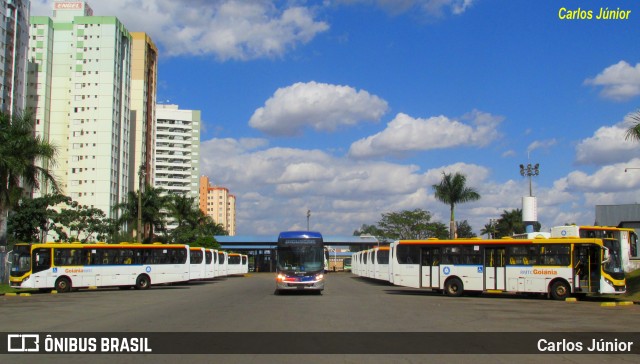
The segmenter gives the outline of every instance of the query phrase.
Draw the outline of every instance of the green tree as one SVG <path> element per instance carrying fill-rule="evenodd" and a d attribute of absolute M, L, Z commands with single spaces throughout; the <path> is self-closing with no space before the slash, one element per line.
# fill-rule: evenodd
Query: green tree
<path fill-rule="evenodd" d="M 460 173 L 450 174 L 443 173 L 443 177 L 440 183 L 432 186 L 435 192 L 435 197 L 440 201 L 449 205 L 450 209 L 450 238 L 455 238 L 455 212 L 454 214 L 455 205 L 466 202 L 479 200 L 481 196 L 479 194 L 475 189 L 466 186 L 466 177 Z"/>
<path fill-rule="evenodd" d="M 353 233 L 354 236 L 366 235 L 370 235 L 376 237 L 381 237 L 384 233 L 381 229 L 374 225 L 371 225 L 363 224 L 360 229 L 355 230 Z"/>
<path fill-rule="evenodd" d="M 58 183 L 55 177 L 46 168 L 38 166 L 55 166 L 56 147 L 33 133 L 34 121 L 32 112 L 11 115 L 0 113 L 0 246 L 7 246 L 7 234 L 8 212 L 14 208 L 25 191 L 30 188 L 40 189 L 42 183 L 47 183 L 53 191 L 58 191 Z"/>
<path fill-rule="evenodd" d="M 218 248 L 219 245 L 212 236 L 217 235 L 228 235 L 228 233 L 221 224 L 216 224 L 213 219 L 205 214 L 197 207 L 195 198 L 179 194 L 175 194 L 169 196 L 169 202 L 167 206 L 169 212 L 168 215 L 177 223 L 177 227 L 172 230 L 169 234 L 170 240 L 174 243 L 187 244 L 209 248 Z"/>
<path fill-rule="evenodd" d="M 59 223 L 57 231 L 61 239 L 66 241 L 73 242 L 78 241 L 83 243 L 93 241 L 102 241 L 106 240 L 110 233 L 111 226 L 111 222 L 104 212 L 98 208 L 81 205 L 74 201 L 68 204 L 68 208 L 62 208 L 58 215 L 58 219 Z M 67 235 L 66 231 L 70 232 Z"/>
<path fill-rule="evenodd" d="M 145 189 L 141 196 L 142 208 L 143 241 L 149 242 L 156 239 L 156 233 L 159 232 L 164 235 L 166 232 L 166 212 L 170 203 L 170 198 L 164 189 L 146 185 Z M 120 225 L 128 224 L 130 234 L 138 227 L 138 195 L 141 191 L 129 191 L 126 201 L 115 205 L 114 209 L 120 211 L 120 216 L 116 222 Z"/>
<path fill-rule="evenodd" d="M 625 136 L 625 140 L 630 140 L 638 142 L 640 142 L 640 109 L 633 114 L 627 117 L 631 119 L 633 123 L 626 131 Z"/>
<path fill-rule="evenodd" d="M 432 216 L 430 212 L 420 209 L 415 209 L 411 211 L 405 210 L 400 212 L 386 213 L 382 213 L 382 218 L 378 223 L 378 227 L 382 233 L 381 237 L 386 240 L 409 239 L 424 239 L 433 237 L 437 237 L 438 232 L 442 230 L 437 224 L 430 221 Z"/>
<path fill-rule="evenodd" d="M 58 211 L 52 207 L 64 203 L 68 203 L 72 200 L 66 196 L 58 194 L 51 194 L 36 198 L 22 197 L 17 207 L 9 214 L 8 225 L 8 233 L 10 242 L 44 242 L 48 232 L 58 220 Z"/>
<path fill-rule="evenodd" d="M 468 224 L 467 220 L 465 220 L 461 222 L 456 222 L 456 227 L 457 237 L 460 238 L 470 238 L 477 237 L 477 236 L 473 231 L 472 227 Z"/>

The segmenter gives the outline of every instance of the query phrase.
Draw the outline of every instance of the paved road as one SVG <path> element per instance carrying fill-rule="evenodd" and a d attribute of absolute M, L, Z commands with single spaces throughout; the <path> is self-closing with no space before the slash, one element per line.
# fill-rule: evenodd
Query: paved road
<path fill-rule="evenodd" d="M 183 285 L 154 287 L 146 291 L 108 289 L 79 291 L 66 294 L 34 294 L 29 297 L 0 297 L 1 332 L 286 332 L 558 332 L 638 331 L 640 325 L 640 306 L 602 307 L 598 300 L 569 303 L 512 295 L 451 298 L 429 292 L 393 286 L 343 273 L 329 273 L 324 295 L 295 294 L 274 295 L 273 274 L 262 273 Z M 92 355 L 90 361 L 114 362 L 146 359 L 152 362 L 175 362 L 177 358 L 205 362 L 216 360 L 240 362 L 264 362 L 265 358 L 280 362 L 327 361 L 327 355 L 313 356 L 288 355 L 275 356 L 253 355 L 180 356 L 170 355 L 127 356 Z M 511 362 L 515 358 L 520 362 L 560 361 L 601 362 L 606 356 L 547 355 L 542 358 L 534 355 L 499 356 L 461 355 L 452 357 L 458 362 L 497 361 Z M 421 362 L 426 359 L 450 363 L 452 356 L 378 355 L 367 358 L 367 362 Z M 334 362 L 362 362 L 362 355 L 330 355 Z M 61 362 L 87 362 L 85 355 L 59 355 L 52 358 Z M 636 355 L 614 356 L 613 361 L 638 362 L 640 358 Z M 31 362 L 33 357 L 10 355 L 11 362 Z"/>

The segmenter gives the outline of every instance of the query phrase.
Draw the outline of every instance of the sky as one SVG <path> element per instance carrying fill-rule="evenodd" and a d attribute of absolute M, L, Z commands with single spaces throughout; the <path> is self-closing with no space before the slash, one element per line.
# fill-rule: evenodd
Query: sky
<path fill-rule="evenodd" d="M 540 164 L 538 176 L 531 177 L 533 195 L 537 197 L 537 215 L 543 231 L 567 223 L 593 225 L 596 205 L 639 203 L 640 199 L 640 143 L 625 140 L 624 135 L 640 105 L 640 2 L 624 0 L 326 0 L 322 1 L 198 0 L 113 0 L 88 2 L 96 15 L 119 17 L 129 31 L 147 32 L 159 49 L 158 103 L 178 104 L 181 109 L 202 110 L 200 171 L 216 185 L 228 188 L 237 198 L 237 235 L 274 235 L 283 230 L 306 229 L 310 209 L 309 228 L 327 235 L 350 235 L 364 224 L 375 225 L 383 214 L 418 208 L 432 212 L 432 220 L 448 225 L 449 207 L 435 198 L 432 186 L 440 182 L 443 173 L 463 173 L 482 199 L 456 206 L 456 221 L 467 220 L 476 233 L 503 212 L 522 207 L 522 196 L 529 196 L 529 178 L 520 175 L 520 164 Z M 31 0 L 31 15 L 52 15 L 52 1 Z M 600 9 L 628 12 L 628 19 L 597 20 Z"/>

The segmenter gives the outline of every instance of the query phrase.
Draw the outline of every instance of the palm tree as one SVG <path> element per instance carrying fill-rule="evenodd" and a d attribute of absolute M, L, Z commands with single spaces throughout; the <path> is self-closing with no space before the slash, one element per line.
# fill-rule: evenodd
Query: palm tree
<path fill-rule="evenodd" d="M 490 224 L 485 224 L 483 229 L 480 230 L 481 235 L 487 235 L 488 239 L 492 239 L 495 238 L 497 230 L 495 224 L 493 223 L 488 223 Z"/>
<path fill-rule="evenodd" d="M 466 202 L 479 200 L 481 196 L 479 194 L 475 189 L 466 186 L 466 176 L 456 172 L 454 175 L 443 172 L 443 177 L 440 183 L 433 185 L 436 199 L 450 206 L 450 238 L 455 238 L 456 236 L 455 216 L 454 211 L 455 205 Z"/>
<path fill-rule="evenodd" d="M 7 242 L 7 225 L 8 213 L 16 204 L 25 191 L 31 188 L 40 189 L 42 183 L 47 183 L 52 192 L 59 192 L 57 180 L 47 169 L 40 166 L 54 166 L 57 152 L 56 147 L 38 136 L 34 136 L 34 119 L 31 111 L 19 114 L 9 115 L 5 113 L 0 113 L 0 246 L 5 246 Z"/>
<path fill-rule="evenodd" d="M 169 204 L 169 198 L 164 189 L 146 185 L 141 197 L 142 203 L 142 226 L 144 234 L 143 239 L 152 238 L 156 231 L 164 233 L 166 229 L 165 211 Z M 120 211 L 120 216 L 117 224 L 122 225 L 126 223 L 131 227 L 138 228 L 137 224 L 138 208 L 138 197 L 139 191 L 129 191 L 127 200 L 114 206 L 114 209 Z"/>
<path fill-rule="evenodd" d="M 522 209 L 514 209 L 510 211 L 503 210 L 497 225 L 497 237 L 510 236 L 515 234 L 524 232 L 524 226 L 522 220 Z"/>
<path fill-rule="evenodd" d="M 625 140 L 630 140 L 640 142 L 640 109 L 633 114 L 628 116 L 628 117 L 634 121 L 634 124 L 628 128 L 625 134 Z"/>

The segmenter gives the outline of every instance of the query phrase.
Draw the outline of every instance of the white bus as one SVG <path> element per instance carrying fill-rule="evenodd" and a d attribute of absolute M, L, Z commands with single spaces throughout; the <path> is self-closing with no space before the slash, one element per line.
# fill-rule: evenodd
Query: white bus
<path fill-rule="evenodd" d="M 490 292 L 538 293 L 546 294 L 555 299 L 564 299 L 573 294 L 599 293 L 604 294 L 620 294 L 626 291 L 625 275 L 620 266 L 614 263 L 609 249 L 601 239 L 568 238 L 558 239 L 520 239 L 506 238 L 493 240 L 469 239 L 441 240 L 436 239 L 420 240 L 400 240 L 391 244 L 390 257 L 390 282 L 402 286 L 437 290 L 451 296 L 458 296 L 465 292 L 475 293 Z"/>
<path fill-rule="evenodd" d="M 149 285 L 189 281 L 189 246 L 174 244 L 114 244 L 98 243 L 92 244 L 70 243 L 44 243 L 42 244 L 16 244 L 11 254 L 12 267 L 10 274 L 10 285 L 14 288 L 34 288 L 44 290 L 56 290 L 60 292 L 68 292 L 73 288 L 115 286 L 148 289 Z"/>
<path fill-rule="evenodd" d="M 228 253 L 228 275 L 239 275 L 243 274 L 248 273 L 248 256 L 243 254 L 235 253 Z"/>
<path fill-rule="evenodd" d="M 199 247 L 189 247 L 190 255 L 190 269 L 189 280 L 201 280 L 206 278 L 206 271 L 205 248 Z"/>
<path fill-rule="evenodd" d="M 215 268 L 217 255 L 216 253 L 217 251 L 213 249 L 205 249 L 205 266 L 206 264 L 205 273 L 205 279 L 211 279 L 215 277 Z"/>

